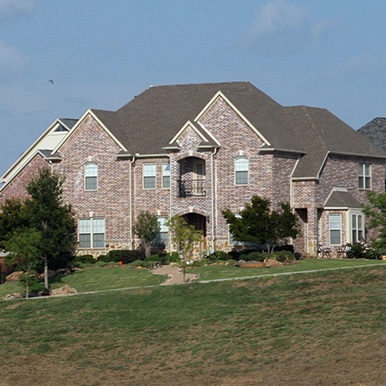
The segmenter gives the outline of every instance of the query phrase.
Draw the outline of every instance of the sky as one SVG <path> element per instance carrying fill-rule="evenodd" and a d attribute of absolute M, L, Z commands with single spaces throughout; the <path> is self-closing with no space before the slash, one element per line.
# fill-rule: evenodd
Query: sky
<path fill-rule="evenodd" d="M 225 0 L 0 0 L 0 176 L 5 173 L 26 149 L 58 118 L 80 118 L 87 109 L 91 108 L 115 111 L 152 85 L 160 85 L 236 81 L 249 81 L 283 106 L 303 105 L 326 108 L 353 128 L 358 129 L 376 117 L 386 117 L 386 1 L 382 0 Z"/>

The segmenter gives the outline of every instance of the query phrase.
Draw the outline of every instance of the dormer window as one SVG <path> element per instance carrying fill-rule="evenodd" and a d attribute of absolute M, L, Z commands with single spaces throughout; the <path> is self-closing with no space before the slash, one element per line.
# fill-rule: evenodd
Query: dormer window
<path fill-rule="evenodd" d="M 85 190 L 88 191 L 93 191 L 97 190 L 98 186 L 98 165 L 95 163 L 89 163 L 85 165 Z"/>

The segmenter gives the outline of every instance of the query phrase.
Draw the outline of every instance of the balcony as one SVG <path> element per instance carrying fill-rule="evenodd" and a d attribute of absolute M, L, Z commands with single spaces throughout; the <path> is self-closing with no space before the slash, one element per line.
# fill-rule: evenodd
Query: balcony
<path fill-rule="evenodd" d="M 201 197 L 206 195 L 205 183 L 206 179 L 184 179 L 182 180 L 178 180 L 179 192 L 178 198 L 179 197 L 181 198 L 197 196 L 201 196 Z"/>

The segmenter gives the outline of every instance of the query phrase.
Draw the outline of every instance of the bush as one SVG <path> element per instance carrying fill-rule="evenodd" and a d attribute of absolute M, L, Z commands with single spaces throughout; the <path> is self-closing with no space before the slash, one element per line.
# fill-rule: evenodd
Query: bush
<path fill-rule="evenodd" d="M 278 261 L 284 263 L 288 263 L 293 261 L 294 259 L 295 261 L 295 257 L 294 253 L 293 253 L 288 250 L 283 250 L 279 251 L 275 251 L 273 254 L 273 258 Z"/>
<path fill-rule="evenodd" d="M 167 265 L 174 262 L 179 263 L 181 262 L 178 252 L 171 252 L 173 253 L 168 253 L 161 256 L 161 263 L 165 265 Z"/>
<path fill-rule="evenodd" d="M 144 260 L 145 256 L 143 251 L 135 250 L 112 250 L 107 253 L 107 258 L 114 262 L 120 262 L 120 261 L 124 264 L 128 264 L 136 260 Z"/>
<path fill-rule="evenodd" d="M 223 251 L 216 251 L 206 256 L 206 258 L 209 262 L 226 261 L 230 259 L 231 259 L 230 255 L 227 253 Z"/>
<path fill-rule="evenodd" d="M 95 256 L 89 255 L 79 255 L 78 257 L 77 255 L 73 261 L 73 262 L 75 265 L 80 264 L 95 264 L 97 261 L 98 260 L 93 257 Z"/>
<path fill-rule="evenodd" d="M 368 244 L 364 243 L 355 243 L 350 246 L 350 248 L 347 253 L 347 258 L 356 259 L 379 259 L 381 254 L 381 253 L 378 249 L 374 248 Z"/>
<path fill-rule="evenodd" d="M 108 256 L 104 254 L 103 255 L 99 255 L 97 259 L 99 263 L 100 262 L 109 262 L 111 261 L 109 256 Z"/>
<path fill-rule="evenodd" d="M 157 254 L 152 254 L 154 255 L 151 255 L 145 258 L 144 261 L 149 262 L 161 262 L 162 258 L 161 256 Z"/>

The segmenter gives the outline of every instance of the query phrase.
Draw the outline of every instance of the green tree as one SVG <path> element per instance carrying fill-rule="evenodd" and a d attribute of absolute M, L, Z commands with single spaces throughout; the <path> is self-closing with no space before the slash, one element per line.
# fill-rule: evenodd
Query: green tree
<path fill-rule="evenodd" d="M 0 207 L 0 250 L 5 249 L 5 243 L 13 234 L 17 229 L 28 227 L 28 222 L 23 201 L 19 199 L 6 199 Z"/>
<path fill-rule="evenodd" d="M 373 229 L 377 228 L 379 232 L 377 240 L 373 241 L 374 246 L 380 249 L 384 254 L 386 251 L 386 193 L 367 192 L 368 202 L 364 207 L 364 213 L 368 216 L 370 220 L 368 226 Z"/>
<path fill-rule="evenodd" d="M 20 228 L 19 230 L 15 231 L 11 237 L 6 241 L 4 243 L 5 247 L 9 253 L 6 258 L 7 264 L 16 264 L 18 268 L 24 271 L 24 275 L 20 278 L 25 287 L 26 298 L 29 297 L 30 286 L 37 281 L 35 268 L 40 258 L 40 246 L 42 237 L 39 231 L 32 228 Z"/>
<path fill-rule="evenodd" d="M 145 256 L 149 258 L 151 251 L 151 244 L 153 240 L 157 237 L 160 232 L 160 225 L 157 216 L 152 214 L 148 211 L 144 211 L 139 214 L 133 228 L 135 234 L 137 234 L 140 239 L 145 252 Z"/>
<path fill-rule="evenodd" d="M 43 261 L 44 269 L 44 284 L 47 291 L 49 290 L 48 279 L 48 268 L 54 268 L 58 261 L 64 262 L 74 256 L 76 241 L 76 227 L 71 206 L 62 202 L 62 195 L 64 178 L 55 173 L 51 173 L 48 169 L 42 168 L 38 176 L 32 179 L 26 188 L 30 196 L 25 202 L 26 211 L 30 228 L 34 228 L 41 233 L 41 241 L 39 245 L 40 256 Z"/>
<path fill-rule="evenodd" d="M 193 253 L 196 243 L 202 241 L 202 232 L 198 230 L 197 231 L 193 225 L 188 225 L 186 221 L 182 217 L 178 216 L 173 216 L 168 222 L 169 230 L 171 237 L 172 242 L 176 245 L 177 250 L 180 254 L 181 262 L 183 273 L 183 281 L 185 281 L 186 268 L 188 264 L 193 258 Z"/>
<path fill-rule="evenodd" d="M 268 252 L 272 252 L 279 243 L 286 238 L 296 238 L 298 234 L 298 224 L 296 216 L 292 212 L 289 203 L 280 203 L 278 210 L 272 210 L 270 206 L 270 201 L 256 195 L 251 198 L 251 203 L 247 203 L 244 208 L 236 215 L 229 209 L 222 210 L 222 213 L 229 226 L 234 239 L 238 241 L 255 243 L 260 245 L 267 244 Z"/>

